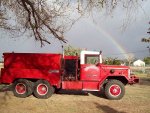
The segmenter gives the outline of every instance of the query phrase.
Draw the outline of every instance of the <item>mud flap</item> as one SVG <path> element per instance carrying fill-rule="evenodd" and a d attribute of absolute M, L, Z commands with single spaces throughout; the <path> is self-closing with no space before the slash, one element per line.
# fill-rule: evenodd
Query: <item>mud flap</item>
<path fill-rule="evenodd" d="M 0 88 L 0 92 L 11 91 L 12 89 L 12 85 L 5 85 Z"/>

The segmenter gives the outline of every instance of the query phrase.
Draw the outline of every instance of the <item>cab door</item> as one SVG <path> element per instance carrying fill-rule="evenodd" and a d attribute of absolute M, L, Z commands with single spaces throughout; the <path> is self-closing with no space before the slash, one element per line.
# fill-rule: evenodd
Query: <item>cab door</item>
<path fill-rule="evenodd" d="M 100 79 L 100 70 L 99 66 L 97 66 L 93 64 L 83 64 L 82 66 L 81 64 L 80 76 L 80 80 L 82 80 L 85 81 L 83 80 L 88 81 L 99 81 Z"/>
<path fill-rule="evenodd" d="M 81 64 L 80 67 L 81 67 L 80 70 L 80 78 L 81 80 L 94 81 L 99 81 L 100 79 L 100 69 L 98 65 L 96 65 L 99 61 L 99 55 L 85 55 L 85 60 L 84 64 Z"/>

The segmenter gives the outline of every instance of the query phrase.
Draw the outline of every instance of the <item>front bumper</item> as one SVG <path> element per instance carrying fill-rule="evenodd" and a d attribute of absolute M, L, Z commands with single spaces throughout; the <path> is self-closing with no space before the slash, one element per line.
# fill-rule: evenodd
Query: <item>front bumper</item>
<path fill-rule="evenodd" d="M 129 80 L 129 84 L 134 84 L 139 83 L 139 77 L 138 77 L 134 75 L 132 75 Z"/>

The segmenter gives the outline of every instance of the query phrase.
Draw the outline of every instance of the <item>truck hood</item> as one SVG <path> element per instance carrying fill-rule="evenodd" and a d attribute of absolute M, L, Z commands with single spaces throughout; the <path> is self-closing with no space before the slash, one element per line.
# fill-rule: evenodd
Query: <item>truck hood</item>
<path fill-rule="evenodd" d="M 125 76 L 128 80 L 128 83 L 131 84 L 139 83 L 139 77 L 138 77 L 135 75 L 130 73 L 130 67 L 126 66 L 122 66 L 110 65 L 100 65 L 102 66 L 102 70 L 103 68 L 107 73 L 108 71 L 107 75 L 109 73 L 113 75 L 121 75 Z"/>
<path fill-rule="evenodd" d="M 128 79 L 130 79 L 131 76 L 130 69 L 128 66 L 124 66 L 114 65 L 100 65 L 103 72 L 108 76 L 108 75 L 111 76 L 123 76 L 127 78 Z"/>
<path fill-rule="evenodd" d="M 117 65 L 102 65 L 100 66 L 104 69 L 120 69 L 118 70 L 127 69 L 131 69 L 127 66 L 123 66 Z"/>

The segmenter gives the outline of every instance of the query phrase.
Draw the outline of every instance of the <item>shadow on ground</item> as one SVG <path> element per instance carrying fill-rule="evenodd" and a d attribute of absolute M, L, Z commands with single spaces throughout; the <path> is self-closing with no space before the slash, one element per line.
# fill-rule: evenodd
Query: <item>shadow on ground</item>
<path fill-rule="evenodd" d="M 88 92 L 91 94 L 98 97 L 106 99 L 104 98 L 106 98 L 104 94 L 104 91 L 94 91 L 92 92 Z"/>
<path fill-rule="evenodd" d="M 70 95 L 81 95 L 88 96 L 89 95 L 88 92 L 86 92 L 79 90 L 65 90 L 61 89 L 61 90 L 57 92 L 57 94 L 61 94 Z"/>
<path fill-rule="evenodd" d="M 146 85 L 150 86 L 150 77 L 145 77 L 147 78 L 140 78 L 140 83 L 138 84 L 142 85 Z"/>
<path fill-rule="evenodd" d="M 118 111 L 115 109 L 109 106 L 105 105 L 100 105 L 100 104 L 95 102 L 94 104 L 96 105 L 96 109 L 97 107 L 100 111 L 101 110 L 105 113 L 125 113 L 127 112 Z"/>

